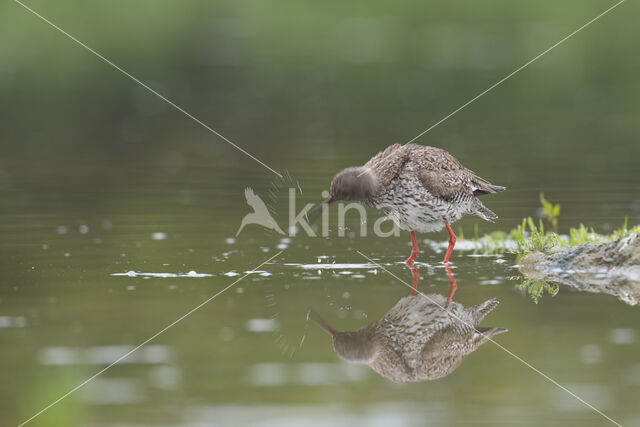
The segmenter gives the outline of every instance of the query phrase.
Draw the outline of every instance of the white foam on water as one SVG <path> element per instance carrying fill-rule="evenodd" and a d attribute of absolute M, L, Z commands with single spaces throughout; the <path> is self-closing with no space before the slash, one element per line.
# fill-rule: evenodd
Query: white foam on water
<path fill-rule="evenodd" d="M 182 374 L 180 369 L 176 367 L 167 365 L 159 365 L 161 366 L 154 367 L 150 373 L 150 381 L 154 387 L 169 390 L 177 388 L 182 381 Z"/>
<path fill-rule="evenodd" d="M 96 378 L 88 384 L 81 392 L 81 397 L 87 402 L 94 405 L 117 405 L 143 402 L 146 398 L 142 384 L 137 380 L 126 378 Z"/>
<path fill-rule="evenodd" d="M 609 337 L 610 342 L 614 344 L 634 344 L 637 340 L 637 336 L 636 331 L 630 328 L 615 328 L 610 330 Z"/>
<path fill-rule="evenodd" d="M 490 238 L 482 237 L 476 240 L 468 239 L 458 239 L 453 250 L 467 251 L 480 250 L 487 248 L 492 248 L 509 250 L 513 250 L 517 248 L 517 243 L 511 239 L 507 239 L 503 241 L 492 241 Z M 434 250 L 439 251 L 448 248 L 448 240 L 436 241 L 428 239 L 424 239 L 423 242 L 428 245 Z"/>
<path fill-rule="evenodd" d="M 369 375 L 368 371 L 363 367 L 345 364 L 313 362 L 290 364 L 276 363 L 260 363 L 249 366 L 247 370 L 246 381 L 256 387 L 279 387 L 285 385 L 295 385 L 308 386 L 331 385 L 342 383 L 365 380 Z M 301 423 L 293 423 L 290 425 L 297 425 Z"/>
<path fill-rule="evenodd" d="M 247 320 L 245 324 L 246 329 L 251 332 L 272 332 L 277 330 L 279 326 L 278 322 L 274 319 L 264 318 L 253 318 Z"/>
<path fill-rule="evenodd" d="M 371 269 L 377 266 L 376 265 L 367 263 L 357 264 L 340 264 L 336 263 L 328 264 L 306 264 L 286 263 L 285 266 L 292 266 L 307 270 L 329 270 L 338 269 L 342 270 L 357 269 Z"/>
<path fill-rule="evenodd" d="M 481 253 L 472 254 L 474 253 L 470 254 L 466 254 L 465 256 L 470 257 L 476 257 L 480 258 L 489 257 L 496 257 L 500 256 L 499 254 Z"/>
<path fill-rule="evenodd" d="M 138 272 L 131 270 L 124 273 L 112 273 L 111 276 L 118 276 L 139 277 L 150 278 L 148 277 L 165 278 L 182 278 L 189 277 L 193 278 L 212 277 L 214 274 L 204 273 L 198 273 L 195 271 L 190 271 L 187 273 L 179 273 L 157 272 Z"/>
<path fill-rule="evenodd" d="M 163 232 L 154 232 L 153 234 L 152 232 L 151 238 L 154 240 L 163 240 L 167 238 L 167 234 Z"/>
<path fill-rule="evenodd" d="M 267 277 L 272 275 L 272 273 L 262 270 L 247 270 L 249 271 L 245 271 L 244 274 L 257 274 L 264 277 Z"/>
<path fill-rule="evenodd" d="M 286 365 L 281 363 L 262 363 L 249 366 L 247 374 L 247 381 L 253 385 L 258 387 L 273 386 L 281 386 L 287 384 L 288 380 L 288 374 Z"/>
<path fill-rule="evenodd" d="M 41 349 L 38 354 L 38 359 L 41 364 L 46 365 L 75 365 L 79 364 L 98 365 L 108 365 L 114 362 L 135 348 L 133 345 L 109 345 L 107 346 L 97 346 L 85 348 L 61 347 L 46 347 Z M 130 363 L 151 364 L 161 364 L 174 362 L 174 358 L 169 347 L 162 345 L 147 345 L 118 362 L 120 364 Z"/>
<path fill-rule="evenodd" d="M 0 328 L 8 328 L 13 327 L 17 328 L 26 327 L 27 323 L 25 316 L 14 316 L 16 317 L 8 316 L 0 316 Z"/>
<path fill-rule="evenodd" d="M 573 384 L 563 384 L 569 389 L 589 402 L 598 402 L 598 408 L 605 411 L 609 410 L 613 406 L 615 401 L 611 389 L 605 385 L 594 383 L 575 383 Z M 550 405 L 556 408 L 560 411 L 567 412 L 579 412 L 590 411 L 589 407 L 562 390 L 555 388 L 548 397 Z"/>
<path fill-rule="evenodd" d="M 579 357 L 582 362 L 586 364 L 593 364 L 601 362 L 603 357 L 603 352 L 600 346 L 593 344 L 588 344 L 581 347 L 579 351 Z"/>

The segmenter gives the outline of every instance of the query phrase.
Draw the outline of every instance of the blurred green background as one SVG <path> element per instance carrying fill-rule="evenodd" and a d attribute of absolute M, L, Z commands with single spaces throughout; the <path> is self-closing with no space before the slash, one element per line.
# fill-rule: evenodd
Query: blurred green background
<path fill-rule="evenodd" d="M 300 179 L 321 176 L 324 189 L 334 171 L 348 165 L 360 164 L 391 143 L 408 140 L 614 3 L 601 1 L 525 2 L 404 2 L 400 5 L 383 2 L 250 2 L 153 1 L 29 2 L 37 11 L 277 170 L 287 169 Z M 42 188 L 63 193 L 88 185 L 96 194 L 114 189 L 207 182 L 211 189 L 223 173 L 240 187 L 272 177 L 249 159 L 16 4 L 2 3 L 1 79 L 3 189 L 23 191 L 23 204 L 31 201 L 27 195 Z M 640 29 L 631 23 L 638 6 L 629 1 L 420 139 L 419 143 L 447 148 L 471 169 L 516 191 L 572 188 L 579 202 L 605 197 L 639 181 L 636 160 L 640 151 L 637 130 L 640 58 L 633 54 Z M 627 214 L 638 216 L 639 206 Z"/>
<path fill-rule="evenodd" d="M 287 242 L 253 228 L 229 244 L 247 210 L 243 190 L 249 185 L 264 197 L 276 176 L 12 1 L 0 3 L 0 305 L 0 335 L 0 425 L 16 425 L 104 365 L 104 346 L 135 345 L 231 282 L 229 274 L 249 270 L 283 247 L 291 248 L 269 270 L 273 276 L 256 278 L 213 303 L 159 339 L 158 355 L 113 368 L 93 392 L 77 393 L 34 421 L 34 425 L 130 425 L 265 424 L 285 412 L 296 422 L 313 420 L 355 425 L 384 420 L 400 425 L 457 423 L 514 424 L 600 423 L 604 421 L 489 344 L 470 357 L 457 372 L 442 381 L 398 387 L 368 371 L 340 365 L 323 333 L 305 321 L 306 310 L 314 302 L 332 322 L 355 328 L 382 316 L 407 290 L 384 274 L 365 273 L 365 278 L 336 274 L 312 280 L 287 263 L 314 263 L 319 255 L 339 263 L 362 263 L 356 249 L 391 263 L 406 258 L 408 235 L 390 239 L 358 238 L 304 239 Z M 27 5 L 280 172 L 287 170 L 304 191 L 302 200 L 316 203 L 338 169 L 361 164 L 393 142 L 406 142 L 615 3 L 601 0 L 568 0 L 560 2 L 466 1 L 325 1 L 27 1 Z M 485 201 L 502 218 L 495 225 L 467 219 L 455 225 L 469 233 L 511 228 L 538 209 L 538 191 L 562 205 L 560 232 L 583 222 L 599 231 L 640 220 L 640 129 L 640 77 L 638 3 L 628 1 L 419 139 L 418 143 L 445 148 L 479 175 L 509 190 Z M 536 305 L 512 288 L 513 258 L 504 264 L 458 254 L 459 299 L 469 306 L 495 296 L 503 302 L 488 322 L 512 330 L 497 339 L 562 383 L 569 382 L 624 425 L 640 419 L 632 398 L 640 388 L 637 335 L 638 312 L 609 296 L 563 292 Z M 287 345 L 282 352 L 276 333 L 257 334 L 244 326 L 248 318 L 268 318 L 276 313 Z M 215 274 L 210 279 L 113 277 L 128 270 L 185 273 L 191 270 Z M 272 388 L 259 384 L 257 372 L 282 372 L 286 381 Z M 446 294 L 446 276 L 439 270 L 425 283 Z M 292 356 L 285 352 L 307 333 L 305 345 Z M 435 265 L 442 256 L 426 250 L 423 259 Z M 410 275 L 398 264 L 393 270 L 407 281 Z M 266 295 L 273 295 L 280 308 L 274 312 Z M 350 291 L 350 304 L 318 302 L 343 300 Z M 61 347 L 62 360 L 50 355 Z M 444 233 L 424 237 L 445 240 Z"/>

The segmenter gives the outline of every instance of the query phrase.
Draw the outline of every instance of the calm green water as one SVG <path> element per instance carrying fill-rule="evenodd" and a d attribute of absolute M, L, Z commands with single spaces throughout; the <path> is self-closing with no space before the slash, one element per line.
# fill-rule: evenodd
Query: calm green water
<path fill-rule="evenodd" d="M 360 164 L 393 142 L 405 142 L 609 6 L 597 0 L 557 5 L 502 2 L 396 6 L 382 2 L 312 3 L 166 2 L 53 3 L 34 1 L 31 6 L 243 147 L 274 169 L 289 172 L 283 181 L 11 2 L 0 5 L 0 128 L 0 425 L 17 425 L 276 254 L 280 254 L 32 421 L 40 426 L 255 425 L 498 425 L 605 425 L 607 420 L 491 342 L 479 347 L 450 375 L 434 381 L 395 384 L 365 366 L 342 362 L 332 348 L 330 336 L 306 317 L 312 308 L 337 330 L 354 330 L 383 317 L 400 299 L 410 294 L 411 273 L 402 262 L 409 254 L 409 237 L 357 237 L 358 218 L 350 214 L 345 238 L 338 235 L 337 208 L 332 206 L 329 238 L 283 237 L 250 224 L 235 238 L 242 217 L 250 212 L 243 193 L 248 186 L 270 203 L 278 223 L 286 230 L 288 186 L 299 187 L 298 206 L 320 200 L 334 173 L 345 167 Z M 624 222 L 640 223 L 639 100 L 637 4 L 625 4 L 420 139 L 420 143 L 446 148 L 471 170 L 509 190 L 483 200 L 501 218 L 494 225 L 469 217 L 453 226 L 467 235 L 511 228 L 538 209 L 538 191 L 562 205 L 560 232 L 583 223 L 603 232 Z M 494 340 L 623 425 L 640 424 L 640 311 L 606 294 L 581 294 L 562 286 L 555 297 L 546 295 L 536 304 L 517 287 L 514 256 L 481 256 L 455 250 L 452 265 L 459 288 L 453 300 L 469 307 L 493 298 L 501 303 L 481 324 L 510 329 Z M 422 239 L 446 241 L 446 232 L 420 236 L 419 291 L 447 296 L 450 285 L 438 252 Z M 369 263 L 358 250 L 395 275 Z M 379 214 L 369 211 L 368 230 Z"/>

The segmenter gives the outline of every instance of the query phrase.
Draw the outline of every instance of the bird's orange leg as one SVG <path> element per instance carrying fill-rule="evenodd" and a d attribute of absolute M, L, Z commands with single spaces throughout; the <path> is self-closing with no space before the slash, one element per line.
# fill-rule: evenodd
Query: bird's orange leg
<path fill-rule="evenodd" d="M 449 242 L 448 248 L 445 255 L 443 262 L 444 264 L 448 263 L 451 254 L 455 245 L 456 241 L 456 237 L 448 222 L 445 222 L 446 227 L 450 237 Z"/>
<path fill-rule="evenodd" d="M 417 268 L 412 264 L 408 264 L 406 265 L 410 268 L 412 275 L 412 283 L 411 296 L 415 296 L 417 292 L 417 288 L 419 280 L 419 273 Z"/>
<path fill-rule="evenodd" d="M 411 231 L 412 249 L 410 256 L 405 262 L 408 265 L 412 264 L 414 259 L 416 258 L 419 252 L 419 250 L 415 233 L 415 231 Z"/>
<path fill-rule="evenodd" d="M 447 307 L 452 299 L 452 298 L 456 291 L 457 287 L 457 283 L 455 278 L 449 266 L 445 264 L 445 270 L 447 274 L 449 280 L 450 286 L 450 291 L 448 296 L 447 298 L 446 305 Z"/>

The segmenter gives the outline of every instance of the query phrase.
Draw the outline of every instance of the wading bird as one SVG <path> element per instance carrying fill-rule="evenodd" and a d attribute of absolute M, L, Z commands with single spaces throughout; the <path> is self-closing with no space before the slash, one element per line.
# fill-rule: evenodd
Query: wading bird
<path fill-rule="evenodd" d="M 467 169 L 444 149 L 414 144 L 401 145 L 395 143 L 372 158 L 363 166 L 344 169 L 332 179 L 330 197 L 323 203 L 328 204 L 338 200 L 351 201 L 358 201 L 368 206 L 380 209 L 402 229 L 410 231 L 412 243 L 412 251 L 406 263 L 411 264 L 419 252 L 415 231 L 423 233 L 441 230 L 445 226 L 450 236 L 449 243 L 443 262 L 448 262 L 456 241 L 456 237 L 450 225 L 466 214 L 476 215 L 488 221 L 494 221 L 498 216 L 483 205 L 477 196 L 504 191 L 505 187 L 490 184 Z"/>
<path fill-rule="evenodd" d="M 502 328 L 477 326 L 485 316 L 499 304 L 494 298 L 472 307 L 467 308 L 453 301 L 445 311 L 445 297 L 437 294 L 403 297 L 382 319 L 371 323 L 356 331 L 337 331 L 330 326 L 314 311 L 309 311 L 308 316 L 331 335 L 335 352 L 342 359 L 352 363 L 366 364 L 377 373 L 397 383 L 431 380 L 447 376 L 457 368 L 465 358 L 493 336 L 508 331 Z"/>

